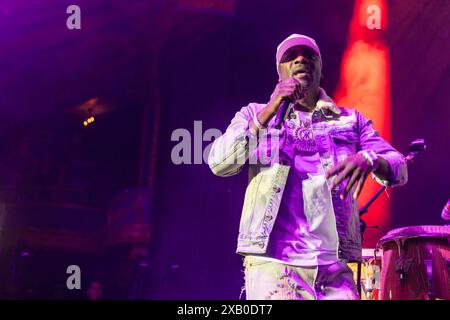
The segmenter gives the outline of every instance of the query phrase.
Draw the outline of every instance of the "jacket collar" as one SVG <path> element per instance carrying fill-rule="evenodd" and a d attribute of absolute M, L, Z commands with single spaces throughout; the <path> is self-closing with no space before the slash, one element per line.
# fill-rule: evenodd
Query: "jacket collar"
<path fill-rule="evenodd" d="M 322 110 L 322 112 L 326 110 L 330 111 L 337 115 L 338 115 L 342 112 L 341 111 L 337 106 L 333 100 L 329 97 L 323 88 L 319 88 L 319 98 L 316 104 L 316 106 L 315 110 Z"/>

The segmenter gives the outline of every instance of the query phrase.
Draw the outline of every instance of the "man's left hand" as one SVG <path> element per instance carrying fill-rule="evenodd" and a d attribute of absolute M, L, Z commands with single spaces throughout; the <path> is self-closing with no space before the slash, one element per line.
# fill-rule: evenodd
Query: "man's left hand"
<path fill-rule="evenodd" d="M 346 186 L 344 192 L 340 196 L 341 199 L 344 199 L 355 184 L 356 184 L 356 188 L 353 194 L 353 198 L 356 199 L 359 195 L 362 189 L 364 183 L 367 177 L 372 170 L 372 166 L 362 153 L 358 153 L 348 156 L 348 157 L 326 172 L 326 177 L 327 179 L 333 176 L 335 176 L 333 181 L 330 186 L 331 191 L 335 186 L 340 184 L 343 180 L 349 177 L 349 180 Z"/>

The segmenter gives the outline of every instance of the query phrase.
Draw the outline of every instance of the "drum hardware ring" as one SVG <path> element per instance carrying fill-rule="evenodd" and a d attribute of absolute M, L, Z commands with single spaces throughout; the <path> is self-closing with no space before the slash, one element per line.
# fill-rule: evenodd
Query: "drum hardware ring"
<path fill-rule="evenodd" d="M 403 284 L 405 283 L 407 279 L 407 275 L 411 265 L 412 261 L 412 259 L 405 259 L 402 257 L 401 257 L 396 261 L 396 265 L 395 270 L 398 275 L 401 284 Z"/>

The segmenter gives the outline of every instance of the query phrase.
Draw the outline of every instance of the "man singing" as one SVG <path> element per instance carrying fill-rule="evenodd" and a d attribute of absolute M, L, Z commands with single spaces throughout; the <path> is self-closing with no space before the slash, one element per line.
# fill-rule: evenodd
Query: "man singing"
<path fill-rule="evenodd" d="M 322 60 L 319 48 L 314 39 L 304 35 L 293 34 L 279 44 L 276 54 L 276 62 L 279 79 L 267 104 L 251 103 L 237 112 L 224 134 L 214 141 L 209 156 L 209 165 L 214 174 L 221 176 L 230 176 L 239 173 L 245 163 L 249 162 L 249 181 L 246 192 L 239 229 L 237 253 L 244 255 L 246 299 L 359 299 L 352 272 L 346 263 L 361 260 L 360 222 L 356 200 L 368 175 L 372 173 L 375 180 L 387 186 L 398 186 L 407 183 L 407 168 L 405 158 L 380 136 L 372 126 L 372 122 L 356 110 L 337 106 L 320 86 Z M 290 103 L 278 130 L 275 126 L 277 113 L 286 100 Z"/>

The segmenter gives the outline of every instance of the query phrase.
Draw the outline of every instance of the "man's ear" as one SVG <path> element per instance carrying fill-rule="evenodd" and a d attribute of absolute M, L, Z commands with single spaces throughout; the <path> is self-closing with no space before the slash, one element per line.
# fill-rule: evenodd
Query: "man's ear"
<path fill-rule="evenodd" d="M 324 77 L 323 73 L 321 73 L 320 79 L 321 81 Z"/>
<path fill-rule="evenodd" d="M 280 66 L 278 63 L 277 67 L 278 81 L 280 82 L 281 81 L 281 77 Z"/>

